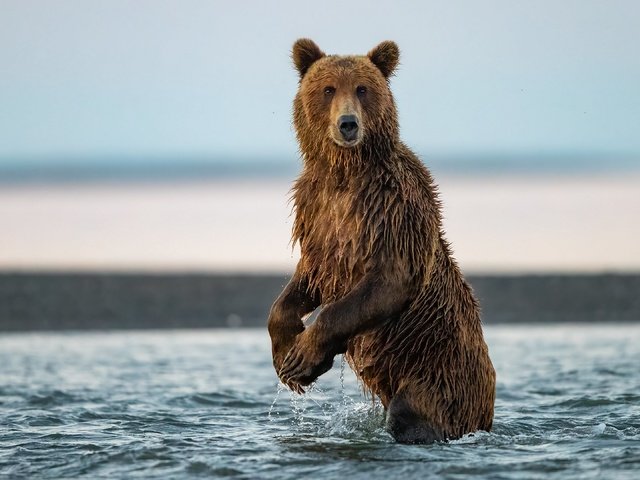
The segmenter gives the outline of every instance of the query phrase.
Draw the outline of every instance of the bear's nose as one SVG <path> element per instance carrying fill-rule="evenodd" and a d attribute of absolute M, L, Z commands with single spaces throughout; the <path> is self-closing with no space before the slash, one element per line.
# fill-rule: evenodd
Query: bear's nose
<path fill-rule="evenodd" d="M 355 115 L 341 115 L 338 120 L 338 126 L 341 133 L 343 137 L 346 141 L 351 141 L 357 138 L 358 125 L 357 118 Z"/>

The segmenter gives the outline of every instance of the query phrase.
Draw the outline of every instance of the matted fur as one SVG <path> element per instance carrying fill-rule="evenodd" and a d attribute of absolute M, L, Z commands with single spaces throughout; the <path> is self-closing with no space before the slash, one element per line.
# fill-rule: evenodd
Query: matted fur
<path fill-rule="evenodd" d="M 444 431 L 446 438 L 455 438 L 478 429 L 489 430 L 492 424 L 495 390 L 495 375 L 483 337 L 478 305 L 452 256 L 442 230 L 440 205 L 435 184 L 428 170 L 399 139 L 397 112 L 388 82 L 397 61 L 380 54 L 385 60 L 385 68 L 377 69 L 370 56 L 326 56 L 318 49 L 320 57 L 298 67 L 301 73 L 300 87 L 294 102 L 294 124 L 304 164 L 303 169 L 292 190 L 295 215 L 292 239 L 301 246 L 301 258 L 298 268 L 307 280 L 309 295 L 319 298 L 322 305 L 328 305 L 343 297 L 362 279 L 371 263 L 382 264 L 392 279 L 395 271 L 409 271 L 411 280 L 407 303 L 401 314 L 349 340 L 347 354 L 348 361 L 367 389 L 387 406 L 395 395 L 404 394 L 414 409 Z M 351 87 L 365 81 L 368 87 L 368 103 L 361 104 L 363 140 L 353 148 L 339 147 L 329 134 L 332 112 L 320 92 L 329 83 L 342 83 Z"/>

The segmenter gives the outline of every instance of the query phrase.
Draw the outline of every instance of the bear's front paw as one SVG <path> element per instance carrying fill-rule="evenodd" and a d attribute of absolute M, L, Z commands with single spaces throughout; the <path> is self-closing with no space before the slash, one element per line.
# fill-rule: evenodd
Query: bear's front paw
<path fill-rule="evenodd" d="M 285 359 L 288 353 L 291 349 L 295 341 L 295 337 L 293 338 L 285 338 L 273 343 L 272 348 L 272 355 L 273 365 L 277 374 L 282 370 Z"/>
<path fill-rule="evenodd" d="M 282 367 L 279 372 L 279 376 L 282 382 L 292 390 L 298 393 L 304 393 L 304 386 L 308 386 L 321 375 L 331 369 L 334 355 L 329 352 L 318 347 L 317 344 L 310 339 L 309 335 L 304 335 L 309 331 L 305 330 L 302 334 L 298 335 L 296 341 L 284 360 Z"/>
<path fill-rule="evenodd" d="M 272 357 L 274 367 L 277 373 L 281 370 L 284 360 L 290 350 L 295 343 L 297 337 L 305 328 L 301 321 L 285 325 L 281 324 L 277 325 L 278 329 L 270 325 L 270 332 L 272 343 Z"/>

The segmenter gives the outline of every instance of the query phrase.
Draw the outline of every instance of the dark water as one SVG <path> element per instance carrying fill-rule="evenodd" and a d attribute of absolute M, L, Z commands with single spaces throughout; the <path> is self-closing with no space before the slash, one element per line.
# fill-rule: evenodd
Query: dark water
<path fill-rule="evenodd" d="M 490 326 L 485 329 L 498 376 L 495 428 L 492 433 L 477 433 L 447 444 L 408 446 L 395 444 L 382 427 L 383 417 L 380 408 L 363 398 L 348 366 L 342 383 L 339 359 L 308 396 L 298 397 L 278 389 L 270 363 L 269 346 L 265 331 L 178 331 L 89 334 L 11 334 L 0 337 L 0 477 L 49 478 L 174 478 L 193 477 L 284 478 L 416 478 L 420 477 L 465 478 L 469 477 L 538 479 L 638 478 L 640 467 L 640 325 L 608 326 L 569 325 L 565 326 Z"/>

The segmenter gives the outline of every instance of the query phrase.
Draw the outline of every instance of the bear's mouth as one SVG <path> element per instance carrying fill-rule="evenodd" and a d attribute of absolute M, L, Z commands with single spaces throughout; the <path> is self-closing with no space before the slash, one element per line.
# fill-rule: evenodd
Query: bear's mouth
<path fill-rule="evenodd" d="M 339 132 L 331 131 L 331 138 L 336 145 L 343 148 L 352 148 L 356 146 L 362 141 L 362 136 L 359 131 L 358 134 L 353 138 L 345 139 L 343 135 Z"/>
<path fill-rule="evenodd" d="M 361 139 L 357 138 L 352 140 L 347 141 L 342 139 L 334 139 L 335 143 L 339 146 L 345 148 L 350 148 L 355 147 L 359 142 L 360 144 L 360 140 Z"/>

